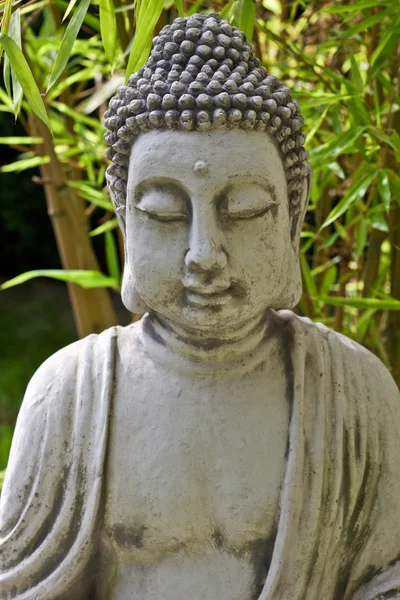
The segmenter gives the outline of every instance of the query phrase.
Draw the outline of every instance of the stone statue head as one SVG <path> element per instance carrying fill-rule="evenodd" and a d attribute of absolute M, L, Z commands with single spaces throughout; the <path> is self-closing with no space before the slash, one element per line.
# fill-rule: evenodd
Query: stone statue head
<path fill-rule="evenodd" d="M 199 14 L 176 20 L 155 38 L 149 60 L 112 99 L 105 115 L 107 154 L 112 163 L 107 170 L 108 185 L 124 237 L 126 258 L 122 294 L 126 307 L 134 312 L 152 310 L 179 324 L 196 329 L 215 329 L 240 325 L 268 308 L 290 308 L 298 302 L 301 292 L 301 279 L 298 256 L 300 232 L 309 197 L 311 171 L 304 148 L 303 118 L 287 87 L 260 65 L 243 33 L 216 15 Z"/>

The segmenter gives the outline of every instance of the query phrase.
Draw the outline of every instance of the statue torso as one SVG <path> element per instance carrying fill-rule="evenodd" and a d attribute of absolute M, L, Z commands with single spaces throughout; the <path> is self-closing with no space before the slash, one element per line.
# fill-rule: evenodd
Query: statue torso
<path fill-rule="evenodd" d="M 117 600 L 189 599 L 194 600 L 256 600 L 266 576 L 274 543 L 279 510 L 280 491 L 284 476 L 289 416 L 283 361 L 279 352 L 269 352 L 264 363 L 235 377 L 235 372 L 222 376 L 180 370 L 178 360 L 176 372 L 154 361 L 127 329 L 127 337 L 119 346 L 106 477 L 104 534 L 112 548 L 113 562 L 106 561 L 106 571 L 115 568 L 111 586 L 98 595 Z M 103 572 L 103 581 L 111 574 Z"/>

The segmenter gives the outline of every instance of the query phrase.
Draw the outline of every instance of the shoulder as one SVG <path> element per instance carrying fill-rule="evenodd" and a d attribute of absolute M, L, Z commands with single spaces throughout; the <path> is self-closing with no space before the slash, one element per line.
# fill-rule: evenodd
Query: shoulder
<path fill-rule="evenodd" d="M 374 396 L 378 399 L 383 397 L 394 400 L 399 405 L 400 395 L 399 390 L 389 370 L 377 356 L 360 344 L 344 335 L 330 329 L 321 323 L 315 322 L 306 317 L 301 317 L 288 310 L 284 310 L 276 313 L 283 323 L 290 323 L 296 340 L 306 346 L 306 350 L 316 355 L 322 353 L 329 357 L 329 368 L 335 371 L 336 378 L 340 372 L 347 381 L 349 386 L 355 387 L 362 382 L 362 387 L 367 389 L 369 398 Z"/>
<path fill-rule="evenodd" d="M 58 398 L 65 398 L 67 394 L 72 393 L 75 387 L 79 372 L 90 363 L 99 361 L 104 362 L 108 353 L 108 349 L 113 339 L 119 334 L 116 330 L 121 328 L 113 327 L 99 334 L 92 334 L 61 349 L 46 359 L 33 375 L 28 385 L 25 395 L 22 408 L 26 410 L 39 406 L 43 404 L 47 405 L 51 402 L 56 402 Z"/>
<path fill-rule="evenodd" d="M 289 310 L 282 310 L 277 313 L 279 318 L 283 323 L 290 324 L 298 337 L 302 336 L 306 338 L 311 337 L 316 339 L 330 347 L 332 349 L 350 356 L 359 356 L 361 360 L 369 361 L 386 369 L 382 362 L 375 355 L 360 344 L 352 339 L 327 327 L 323 324 L 319 322 L 313 322 L 310 318 L 299 316 Z"/>

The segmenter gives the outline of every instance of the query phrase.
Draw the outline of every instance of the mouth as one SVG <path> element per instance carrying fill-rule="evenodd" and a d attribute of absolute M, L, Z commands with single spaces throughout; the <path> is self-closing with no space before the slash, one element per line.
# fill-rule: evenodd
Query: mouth
<path fill-rule="evenodd" d="M 186 293 L 189 303 L 197 307 L 220 306 L 228 302 L 232 295 L 231 286 L 223 288 L 210 286 L 208 287 L 190 287 L 186 288 Z"/>

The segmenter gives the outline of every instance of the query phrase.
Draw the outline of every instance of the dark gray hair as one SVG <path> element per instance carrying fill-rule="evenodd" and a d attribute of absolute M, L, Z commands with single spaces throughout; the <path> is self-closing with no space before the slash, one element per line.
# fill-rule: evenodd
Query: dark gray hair
<path fill-rule="evenodd" d="M 290 183 L 289 206 L 292 217 L 300 212 L 301 193 L 310 168 L 304 147 L 305 136 L 302 130 L 304 119 L 300 113 L 297 101 L 292 98 L 289 88 L 281 83 L 277 77 L 270 75 L 253 54 L 253 49 L 242 32 L 216 14 L 197 14 L 187 18 L 177 18 L 171 25 L 167 25 L 153 41 L 153 48 L 146 65 L 130 78 L 127 84 L 118 88 L 118 95 L 112 98 L 105 116 L 107 156 L 112 162 L 106 172 L 116 211 L 125 211 L 129 158 L 135 136 L 152 129 L 172 129 L 186 131 L 202 131 L 237 128 L 267 132 L 276 141 L 283 164 L 287 182 Z"/>

